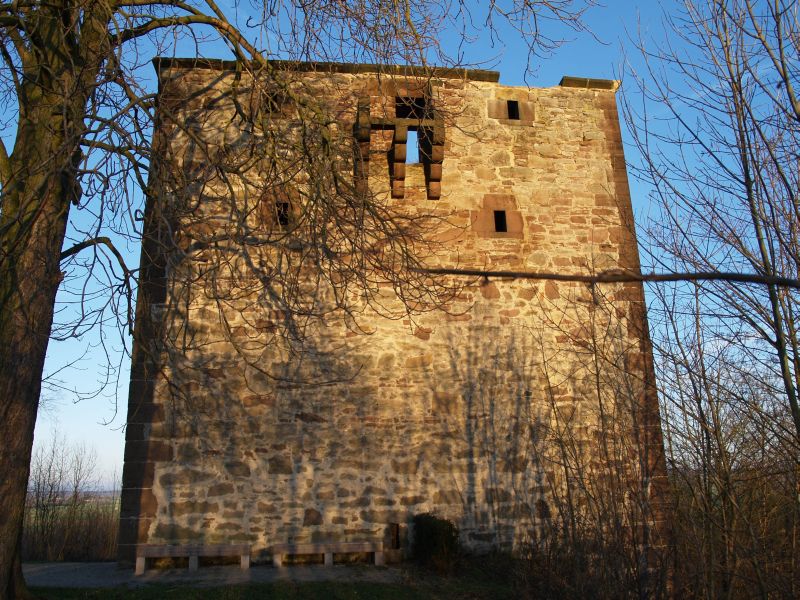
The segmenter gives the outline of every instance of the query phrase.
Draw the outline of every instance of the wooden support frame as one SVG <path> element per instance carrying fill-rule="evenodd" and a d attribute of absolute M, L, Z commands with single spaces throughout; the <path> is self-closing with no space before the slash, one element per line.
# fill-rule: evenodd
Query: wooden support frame
<path fill-rule="evenodd" d="M 213 557 L 240 556 L 240 568 L 247 571 L 250 566 L 250 560 L 251 546 L 247 544 L 190 545 L 167 545 L 141 544 L 136 547 L 136 559 L 135 576 L 143 575 L 146 569 L 148 558 L 173 558 L 188 557 L 189 561 L 188 571 L 197 571 L 199 566 L 199 557 Z"/>

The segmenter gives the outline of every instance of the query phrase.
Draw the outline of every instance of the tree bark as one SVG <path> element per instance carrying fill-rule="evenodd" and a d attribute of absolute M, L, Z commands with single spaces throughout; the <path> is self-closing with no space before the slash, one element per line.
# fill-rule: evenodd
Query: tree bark
<path fill-rule="evenodd" d="M 0 274 L 4 289 L 1 310 L 4 316 L 0 321 L 0 396 L 2 403 L 0 418 L 0 461 L 4 466 L 5 476 L 0 482 L 0 563 L 3 569 L 0 573 L 0 590 L 10 589 L 13 578 L 12 570 L 22 524 L 34 429 L 37 413 L 43 368 L 53 315 L 53 307 L 60 277 L 58 258 L 66 221 L 67 209 L 51 199 L 43 208 L 49 215 L 31 229 L 31 237 L 42 241 L 47 240 L 47 244 L 32 244 L 30 240 L 23 242 L 22 252 L 6 255 Z"/>
<path fill-rule="evenodd" d="M 74 127 L 69 115 L 83 111 L 83 98 L 58 99 L 64 113 L 53 115 L 54 95 L 42 93 L 41 78 L 29 95 L 39 101 L 22 111 L 13 154 L 10 161 L 12 178 L 4 182 L 2 212 L 0 217 L 0 376 L 0 460 L 5 475 L 0 478 L 0 598 L 18 598 L 27 596 L 20 569 L 15 568 L 20 544 L 34 430 L 37 415 L 43 368 L 53 319 L 55 298 L 61 280 L 60 257 L 70 205 L 80 196 L 75 173 L 81 120 Z"/>
<path fill-rule="evenodd" d="M 69 204 L 59 177 L 50 176 L 24 183 L 43 190 L 44 194 L 40 201 L 29 203 L 34 213 L 17 225 L 28 230 L 3 241 L 0 273 L 0 404 L 0 464 L 4 465 L 5 476 L 0 481 L 0 597 L 18 597 L 24 594 L 14 576 L 14 564 L 21 532 L 34 430 L 38 407 L 42 373 L 53 316 L 55 298 L 60 280 L 59 257 L 66 226 Z M 11 218 L 4 205 L 2 225 Z M 45 179 L 42 186 L 36 186 L 37 180 Z"/>

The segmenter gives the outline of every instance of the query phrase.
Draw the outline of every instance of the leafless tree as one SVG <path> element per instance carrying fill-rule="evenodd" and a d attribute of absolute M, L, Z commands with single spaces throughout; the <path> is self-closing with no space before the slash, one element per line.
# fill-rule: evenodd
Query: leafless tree
<path fill-rule="evenodd" d="M 88 449 L 83 443 L 69 444 L 65 437 L 56 432 L 43 444 L 38 446 L 33 454 L 26 506 L 22 550 L 23 557 L 30 560 L 108 560 L 115 555 L 119 499 L 117 495 L 100 489 L 96 461 L 96 451 Z"/>
<path fill-rule="evenodd" d="M 636 172 L 650 185 L 659 216 L 651 230 L 651 260 L 666 271 L 745 271 L 770 277 L 797 278 L 800 255 L 798 217 L 800 106 L 796 92 L 799 78 L 800 26 L 797 3 L 780 1 L 716 0 L 706 3 L 685 1 L 683 13 L 667 18 L 670 40 L 653 50 L 642 47 L 645 68 L 632 76 L 636 89 L 626 94 L 625 115 L 643 160 Z M 793 541 L 797 525 L 797 460 L 800 440 L 798 302 L 797 289 L 784 286 L 705 281 L 654 288 L 656 302 L 651 309 L 671 474 L 676 491 L 677 565 L 686 589 L 702 597 L 744 597 L 797 594 L 797 559 Z"/>
<path fill-rule="evenodd" d="M 276 86 L 293 106 L 311 116 L 315 103 L 271 70 L 268 58 L 299 60 L 343 60 L 390 64 L 398 62 L 460 66 L 460 45 L 451 52 L 439 43 L 445 29 L 466 44 L 475 28 L 505 20 L 524 37 L 532 53 L 553 46 L 542 21 L 550 19 L 578 28 L 584 3 L 567 0 L 512 0 L 479 7 L 467 2 L 376 1 L 295 3 L 276 0 L 250 6 L 219 7 L 214 1 L 102 0 L 25 0 L 0 4 L 2 68 L 0 78 L 6 133 L 15 136 L 12 148 L 0 145 L 0 419 L 0 465 L 0 598 L 26 595 L 18 557 L 24 499 L 45 353 L 49 338 L 74 336 L 96 327 L 131 326 L 137 269 L 125 262 L 125 244 L 139 241 L 140 202 L 134 190 L 144 190 L 153 164 L 150 144 L 156 97 L 142 70 L 151 57 L 201 49 L 208 40 L 221 40 L 242 70 L 256 71 L 267 103 Z M 375 286 L 361 270 L 375 266 L 375 241 L 388 228 L 397 242 L 386 251 L 398 261 L 381 262 L 381 275 L 399 290 L 411 289 L 402 278 L 411 272 L 413 249 L 404 245 L 401 225 L 364 197 L 346 191 L 332 200 L 327 194 L 338 181 L 329 171 L 318 189 L 305 188 L 304 223 L 320 223 L 315 219 L 334 219 L 342 234 L 362 224 L 377 228 L 350 242 L 352 249 L 333 272 L 348 274 L 353 286 Z M 310 145 L 283 163 L 274 155 L 278 177 L 307 182 L 322 169 L 337 168 L 329 119 L 314 113 L 306 132 L 289 139 Z M 297 301 L 289 278 L 279 285 L 284 302 L 306 318 L 310 308 Z M 54 319 L 56 294 L 60 289 L 78 309 L 63 320 Z M 308 249 L 306 265 L 335 264 L 323 243 Z M 179 254 L 190 249 L 176 239 L 157 239 Z M 230 160 L 211 174 L 190 173 L 202 182 L 231 167 Z M 227 14 L 237 14 L 253 28 L 243 31 Z M 225 240 L 207 239 L 215 252 L 224 252 Z M 354 217 L 343 209 L 359 205 L 362 211 Z M 224 231 L 241 241 L 242 229 Z M 233 152 L 236 161 L 248 158 Z"/>
<path fill-rule="evenodd" d="M 719 1 L 686 5 L 685 14 L 671 18 L 672 42 L 664 49 L 646 54 L 648 70 L 638 81 L 648 102 L 644 111 L 636 114 L 630 100 L 625 109 L 644 161 L 639 173 L 652 187 L 655 200 L 659 200 L 661 225 L 651 232 L 658 249 L 653 258 L 679 271 L 736 271 L 796 278 L 798 267 L 798 191 L 797 144 L 800 133 L 800 103 L 795 91 L 800 72 L 794 59 L 800 46 L 797 6 L 791 2 Z M 735 342 L 754 364 L 759 364 L 779 382 L 781 395 L 793 420 L 796 435 L 800 436 L 800 410 L 798 395 L 797 292 L 775 285 L 760 287 L 721 283 L 702 285 L 703 310 L 714 317 L 718 337 Z"/>
<path fill-rule="evenodd" d="M 570 597 L 574 596 L 659 598 L 668 596 L 669 505 L 660 423 L 655 409 L 656 397 L 641 288 L 635 285 L 603 284 L 588 286 L 572 284 L 564 294 L 570 301 L 548 306 L 543 331 L 558 332 L 564 350 L 571 347 L 573 355 L 565 360 L 544 347 L 540 349 L 550 420 L 546 433 L 548 450 L 540 458 L 550 462 L 548 484 L 553 490 L 554 506 L 531 550 L 534 596 Z M 625 288 L 629 292 L 628 301 L 621 301 Z"/>

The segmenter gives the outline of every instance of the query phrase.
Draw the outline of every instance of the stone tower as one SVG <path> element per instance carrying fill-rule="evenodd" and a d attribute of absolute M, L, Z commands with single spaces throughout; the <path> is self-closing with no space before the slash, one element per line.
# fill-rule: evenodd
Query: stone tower
<path fill-rule="evenodd" d="M 507 277 L 451 277 L 427 297 L 423 285 L 430 277 L 410 269 L 415 296 L 394 282 L 368 277 L 338 291 L 339 272 L 320 280 L 303 260 L 322 266 L 335 253 L 347 266 L 359 259 L 380 269 L 403 252 L 384 254 L 385 239 L 359 241 L 375 251 L 343 258 L 341 229 L 372 235 L 382 214 L 390 215 L 402 250 L 417 249 L 421 266 L 448 269 L 583 274 L 614 269 L 640 271 L 615 98 L 616 82 L 565 77 L 558 87 L 532 89 L 500 85 L 495 72 L 328 64 L 273 64 L 255 77 L 224 61 L 158 60 L 159 114 L 147 210 L 127 423 L 119 559 L 132 560 L 136 543 L 251 543 L 255 558 L 268 557 L 271 544 L 323 540 L 381 540 L 402 546 L 412 515 L 431 511 L 456 523 L 466 548 L 517 548 L 598 509 L 617 511 L 630 526 L 654 520 L 651 505 L 664 472 L 642 286 L 638 282 L 600 285 Z M 343 187 L 349 195 L 340 215 L 312 213 L 308 198 Z M 359 206 L 359 194 L 370 195 L 383 213 L 360 214 L 341 226 L 342 213 Z M 308 139 L 320 157 L 308 168 L 300 157 Z M 324 160 L 341 172 L 308 175 Z M 328 243 L 335 222 L 340 238 Z M 312 137 L 302 115 L 315 122 Z M 302 233 L 314 227 L 313 241 Z"/>

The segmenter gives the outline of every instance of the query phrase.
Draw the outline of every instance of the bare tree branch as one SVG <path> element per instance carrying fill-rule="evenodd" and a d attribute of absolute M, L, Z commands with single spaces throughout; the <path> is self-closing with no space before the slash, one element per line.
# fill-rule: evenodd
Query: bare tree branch
<path fill-rule="evenodd" d="M 777 276 L 723 272 L 663 273 L 639 273 L 617 270 L 604 271 L 593 274 L 574 274 L 539 272 L 479 270 L 439 268 L 425 268 L 418 271 L 430 275 L 450 275 L 481 278 L 485 279 L 498 278 L 579 282 L 590 284 L 636 282 L 676 282 L 719 281 L 757 284 L 800 289 L 800 279 Z"/>

